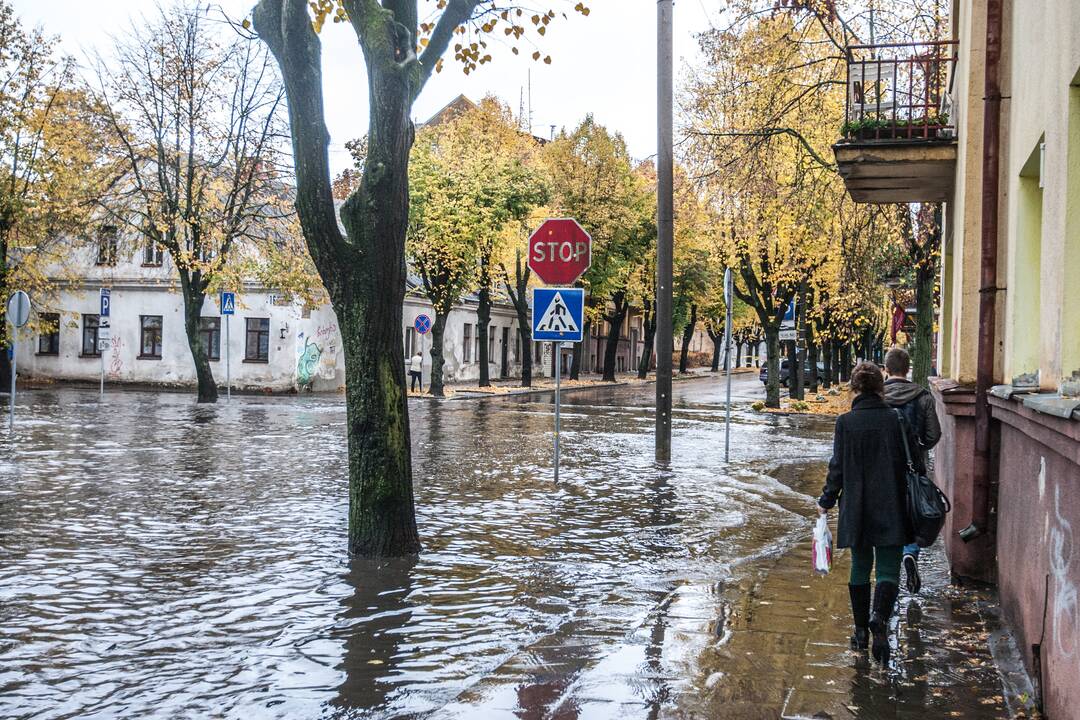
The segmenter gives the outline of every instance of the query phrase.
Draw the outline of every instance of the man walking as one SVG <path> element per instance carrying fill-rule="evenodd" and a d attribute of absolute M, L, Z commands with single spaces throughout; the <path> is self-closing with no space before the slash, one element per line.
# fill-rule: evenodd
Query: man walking
<path fill-rule="evenodd" d="M 411 381 L 410 391 L 416 390 L 418 383 L 421 394 L 423 392 L 422 387 L 422 370 L 423 356 L 422 351 L 418 349 L 411 359 L 410 364 L 409 373 Z"/>
<path fill-rule="evenodd" d="M 889 350 L 885 358 L 885 366 L 888 377 L 885 383 L 885 399 L 890 406 L 900 410 L 917 437 L 924 467 L 929 468 L 929 452 L 940 440 L 941 430 L 933 398 L 927 390 L 907 379 L 911 363 L 909 353 L 902 348 L 896 347 Z M 909 592 L 918 593 L 921 587 L 921 580 L 918 569 L 919 547 L 916 543 L 904 547 L 903 564 L 906 575 L 906 586 Z"/>

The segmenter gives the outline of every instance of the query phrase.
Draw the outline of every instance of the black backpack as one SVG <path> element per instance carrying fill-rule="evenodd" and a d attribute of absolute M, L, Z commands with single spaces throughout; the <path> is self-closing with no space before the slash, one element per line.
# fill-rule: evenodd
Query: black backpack
<path fill-rule="evenodd" d="M 902 444 L 904 448 L 907 463 L 906 484 L 906 503 L 908 516 L 916 543 L 923 548 L 933 545 L 945 522 L 946 516 L 951 510 L 951 505 L 947 497 L 926 475 L 916 472 L 911 453 L 908 437 L 908 422 L 904 412 L 899 409 L 894 409 L 898 417 Z"/>

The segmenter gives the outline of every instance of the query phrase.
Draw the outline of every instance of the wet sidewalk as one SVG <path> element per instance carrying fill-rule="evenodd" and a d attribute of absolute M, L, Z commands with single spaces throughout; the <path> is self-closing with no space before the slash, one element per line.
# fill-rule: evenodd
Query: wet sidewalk
<path fill-rule="evenodd" d="M 742 718 L 920 718 L 1034 718 L 1033 700 L 1027 678 L 1013 669 L 1018 661 L 1012 640 L 1002 629 L 994 591 L 949 585 L 948 564 L 940 544 L 924 552 L 921 561 L 923 589 L 916 597 L 903 590 L 892 625 L 893 653 L 887 670 L 863 653 L 849 649 L 850 615 L 846 583 L 851 554 L 840 550 L 831 575 L 819 578 L 810 572 L 810 544 L 808 539 L 738 588 L 737 599 L 713 649 L 702 655 L 699 679 L 702 693 L 670 716 Z"/>

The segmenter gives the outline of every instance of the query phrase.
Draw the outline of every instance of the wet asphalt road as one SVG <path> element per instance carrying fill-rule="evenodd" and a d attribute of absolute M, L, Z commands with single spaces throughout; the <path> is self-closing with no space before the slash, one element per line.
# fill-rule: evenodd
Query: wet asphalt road
<path fill-rule="evenodd" d="M 425 551 L 418 559 L 377 565 L 345 558 L 346 491 L 343 405 L 338 396 L 244 397 L 212 407 L 197 407 L 188 395 L 114 392 L 101 401 L 94 392 L 62 389 L 21 393 L 17 434 L 0 440 L 0 718 L 193 717 L 654 717 L 677 710 L 681 697 L 697 692 L 691 680 L 725 613 L 724 592 L 759 559 L 781 552 L 808 534 L 811 496 L 829 450 L 830 421 L 761 416 L 745 406 L 761 392 L 755 376 L 737 376 L 731 464 L 723 463 L 723 381 L 715 376 L 675 384 L 673 466 L 662 471 L 653 466 L 652 385 L 571 392 L 564 397 L 562 483 L 551 478 L 551 395 L 411 403 L 418 516 Z"/>

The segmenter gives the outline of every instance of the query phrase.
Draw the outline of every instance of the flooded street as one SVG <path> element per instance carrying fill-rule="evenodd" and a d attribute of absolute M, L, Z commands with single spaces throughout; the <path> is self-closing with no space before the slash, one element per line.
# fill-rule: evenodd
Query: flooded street
<path fill-rule="evenodd" d="M 554 486 L 551 473 L 552 405 L 548 395 L 410 404 L 422 555 L 416 560 L 376 564 L 345 559 L 346 501 L 344 409 L 339 396 L 243 398 L 199 408 L 188 395 L 113 392 L 102 403 L 94 392 L 66 389 L 22 393 L 16 435 L 0 440 L 0 716 L 24 718 L 167 717 L 654 717 L 696 689 L 698 657 L 724 633 L 725 593 L 754 563 L 806 538 L 832 425 L 828 420 L 761 416 L 742 406 L 734 413 L 731 466 L 723 463 L 722 382 L 706 379 L 676 383 L 674 463 L 669 472 L 653 468 L 652 387 L 617 387 L 565 395 L 563 482 Z M 745 399 L 760 391 L 755 376 L 738 377 L 735 391 Z"/>

